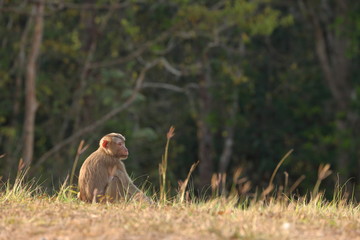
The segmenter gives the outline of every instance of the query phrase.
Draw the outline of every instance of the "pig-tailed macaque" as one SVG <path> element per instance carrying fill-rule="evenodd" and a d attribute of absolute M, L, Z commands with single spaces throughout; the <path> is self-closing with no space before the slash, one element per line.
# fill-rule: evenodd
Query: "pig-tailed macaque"
<path fill-rule="evenodd" d="M 125 145 L 125 137 L 118 133 L 110 133 L 101 138 L 98 149 L 89 156 L 84 162 L 80 170 L 78 185 L 79 185 L 79 199 L 85 202 L 101 202 L 108 201 L 113 202 L 122 199 L 133 199 L 148 201 L 150 204 L 151 200 L 135 186 L 126 171 L 125 166 L 122 160 L 127 159 L 129 153 Z"/>

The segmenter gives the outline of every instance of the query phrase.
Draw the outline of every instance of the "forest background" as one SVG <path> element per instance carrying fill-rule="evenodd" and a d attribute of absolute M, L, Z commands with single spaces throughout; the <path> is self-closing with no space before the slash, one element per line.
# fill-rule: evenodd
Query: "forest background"
<path fill-rule="evenodd" d="M 69 175 L 82 138 L 88 147 L 80 156 L 76 172 L 88 154 L 97 148 L 99 139 L 108 132 L 119 132 L 126 135 L 130 156 L 126 163 L 129 172 L 135 177 L 138 185 L 147 180 L 157 188 L 159 165 L 166 141 L 165 135 L 171 125 L 175 126 L 176 134 L 170 144 L 168 170 L 169 183 L 175 187 L 179 179 L 185 179 L 191 165 L 199 160 L 199 164 L 193 175 L 193 188 L 203 191 L 210 183 L 214 173 L 226 173 L 230 185 L 232 176 L 242 169 L 243 182 L 253 191 L 266 187 L 273 171 L 281 158 L 290 150 L 294 150 L 281 167 L 275 181 L 277 185 L 284 185 L 285 180 L 291 184 L 302 181 L 298 188 L 299 194 L 307 193 L 316 183 L 319 165 L 329 163 L 334 173 L 322 183 L 328 195 L 333 191 L 335 182 L 347 183 L 347 191 L 360 195 L 360 140 L 359 136 L 360 92 L 360 2 L 341 0 L 178 0 L 130 0 L 124 1 L 94 0 L 74 1 L 52 0 L 0 0 L 0 174 L 3 182 L 16 176 L 19 160 L 23 159 L 25 166 L 31 166 L 29 174 L 47 186 L 57 186 Z"/>

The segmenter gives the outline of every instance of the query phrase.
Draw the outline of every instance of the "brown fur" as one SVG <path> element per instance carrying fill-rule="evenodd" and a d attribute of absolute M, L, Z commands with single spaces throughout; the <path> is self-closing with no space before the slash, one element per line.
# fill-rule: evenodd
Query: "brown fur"
<path fill-rule="evenodd" d="M 128 151 L 125 145 L 125 138 L 120 134 L 112 133 L 104 136 L 100 141 L 99 148 L 88 157 L 84 162 L 80 170 L 78 185 L 80 190 L 79 199 L 85 202 L 101 202 L 108 201 L 113 202 L 121 199 L 134 197 L 150 201 L 133 183 L 126 171 L 125 166 L 122 160 L 126 159 L 128 155 Z"/>

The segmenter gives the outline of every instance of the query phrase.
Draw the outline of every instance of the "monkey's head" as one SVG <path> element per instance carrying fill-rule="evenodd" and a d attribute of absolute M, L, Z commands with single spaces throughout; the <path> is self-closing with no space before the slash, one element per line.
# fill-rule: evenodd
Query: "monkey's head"
<path fill-rule="evenodd" d="M 99 143 L 99 147 L 107 154 L 114 157 L 118 158 L 122 160 L 126 159 L 129 155 L 128 150 L 125 145 L 125 137 L 122 135 L 118 133 L 111 133 L 109 134 L 108 134 L 103 137 L 102 138 Z"/>

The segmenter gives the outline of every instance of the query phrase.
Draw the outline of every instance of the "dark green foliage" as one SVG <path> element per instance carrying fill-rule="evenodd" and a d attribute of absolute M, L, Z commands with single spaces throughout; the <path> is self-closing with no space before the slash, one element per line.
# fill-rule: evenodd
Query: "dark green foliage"
<path fill-rule="evenodd" d="M 199 129 L 204 125 L 209 128 L 208 136 L 211 141 L 211 157 L 214 172 L 221 171 L 220 159 L 225 148 L 224 141 L 228 138 L 234 139 L 229 164 L 225 166 L 230 180 L 237 167 L 244 167 L 246 176 L 257 186 L 265 187 L 279 159 L 292 148 L 294 152 L 282 166 L 276 180 L 277 185 L 283 185 L 283 171 L 289 172 L 291 185 L 302 173 L 307 177 L 299 189 L 305 192 L 315 184 L 319 163 L 330 163 L 333 170 L 346 173 L 346 178 L 353 177 L 351 183 L 360 183 L 360 159 L 358 131 L 353 129 L 358 121 L 347 121 L 348 125 L 341 131 L 338 126 L 339 119 L 359 118 L 359 65 L 360 7 L 354 3 L 346 17 L 334 10 L 329 18 L 334 24 L 330 27 L 348 42 L 347 56 L 351 63 L 347 69 L 347 78 L 352 95 L 350 106 L 345 112 L 338 110 L 336 100 L 332 95 L 317 54 L 313 23 L 306 12 L 296 2 L 279 0 L 195 1 L 188 0 L 166 1 L 66 1 L 65 5 L 47 0 L 43 42 L 38 63 L 36 132 L 33 174 L 49 180 L 64 179 L 71 169 L 79 141 L 83 139 L 92 146 L 79 158 L 81 163 L 96 146 L 99 137 L 109 132 L 122 132 L 127 138 L 130 154 L 127 164 L 130 172 L 135 172 L 141 182 L 148 178 L 156 186 L 158 179 L 158 167 L 166 140 L 165 135 L 171 125 L 175 126 L 176 134 L 171 143 L 168 164 L 168 176 L 174 186 L 179 179 L 184 179 L 190 166 L 199 159 L 200 146 L 205 136 L 199 136 Z M 26 60 L 32 35 L 31 11 L 32 2 L 2 1 L 0 8 L 0 154 L 7 153 L 0 163 L 1 176 L 14 176 L 21 154 L 24 111 L 24 85 Z M 55 146 L 124 104 L 137 91 L 135 87 L 148 65 L 160 61 L 147 70 L 140 90 L 128 107 L 92 130 L 76 138 L 44 160 L 43 155 Z M 347 151 L 350 160 L 348 166 L 339 166 L 338 156 Z M 316 2 L 309 7 L 321 12 Z M 195 170 L 194 179 L 197 184 L 199 176 Z"/>

